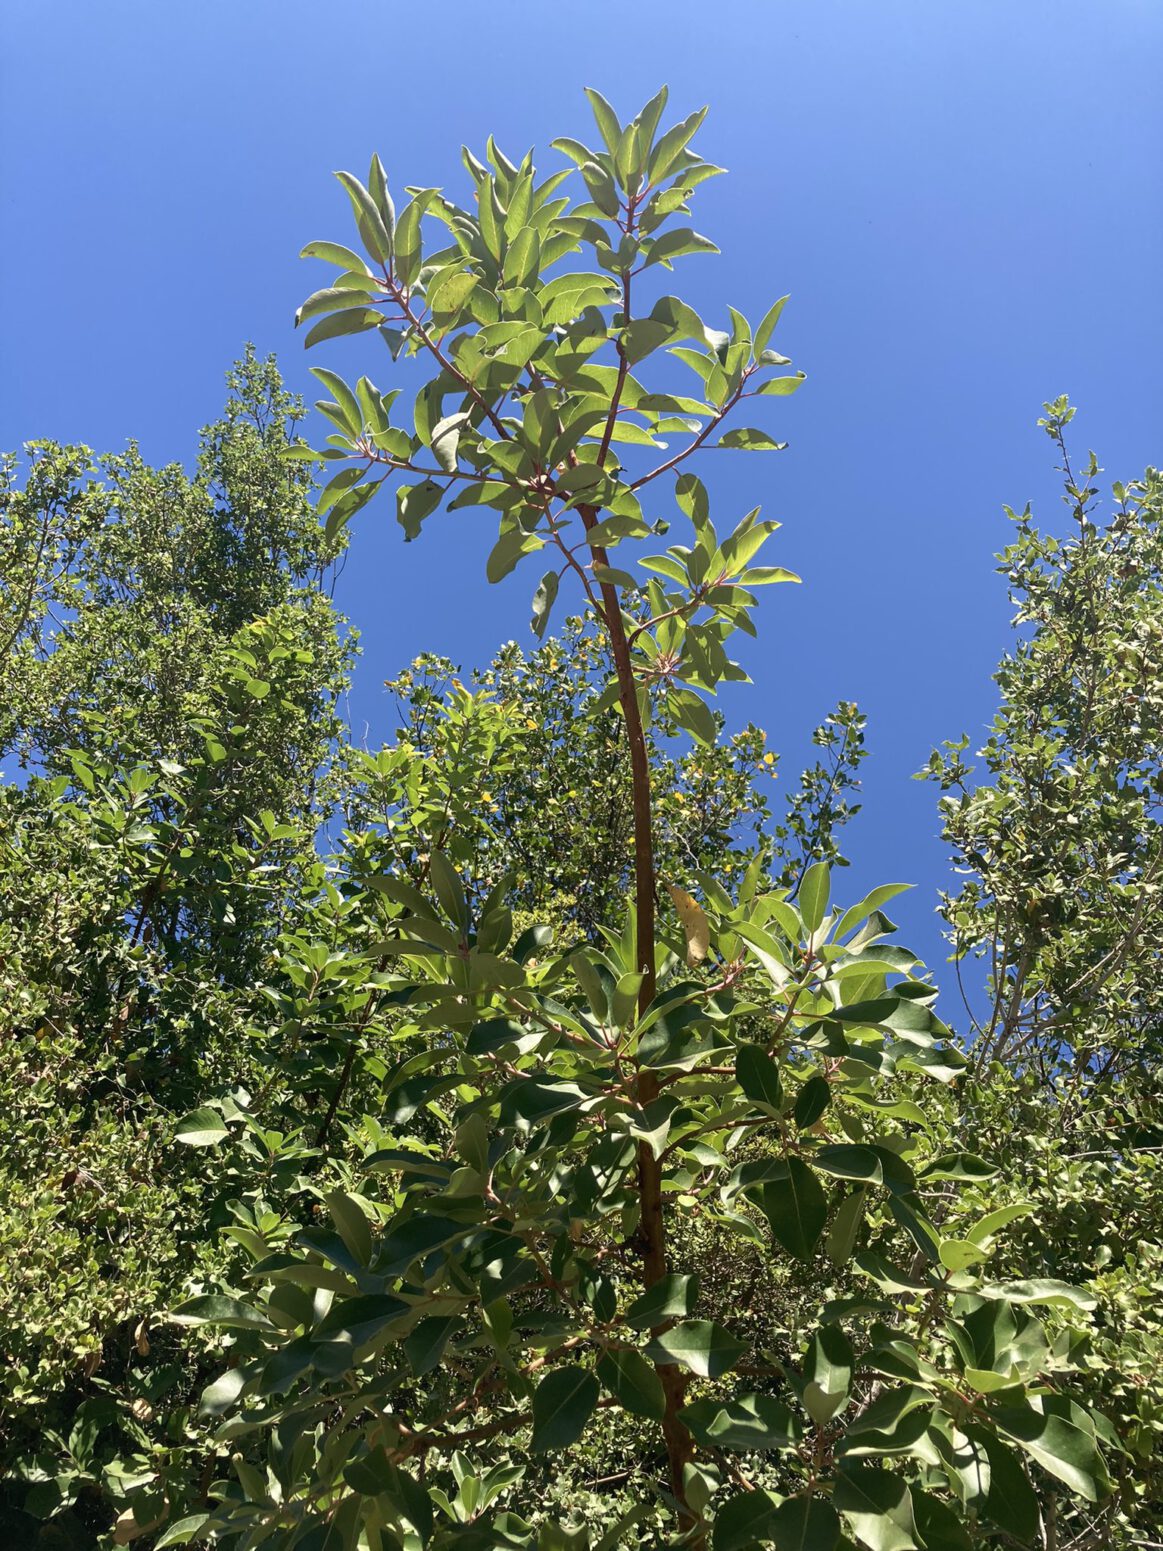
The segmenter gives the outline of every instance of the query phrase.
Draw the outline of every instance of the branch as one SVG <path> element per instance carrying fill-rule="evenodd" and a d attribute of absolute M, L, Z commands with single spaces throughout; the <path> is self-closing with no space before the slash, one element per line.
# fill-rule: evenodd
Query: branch
<path fill-rule="evenodd" d="M 696 436 L 687 447 L 665 462 L 641 477 L 630 485 L 630 489 L 635 491 L 676 466 L 687 458 L 702 445 L 711 432 L 719 426 L 743 395 L 743 387 L 755 368 L 748 368 L 744 373 L 735 391 L 718 412 Z"/>
<path fill-rule="evenodd" d="M 465 390 L 477 403 L 503 440 L 510 440 L 510 435 L 497 415 L 472 382 L 447 357 L 412 310 L 405 292 L 397 285 L 386 266 L 383 271 L 386 285 L 411 326 L 426 347 L 448 374 L 461 383 Z"/>

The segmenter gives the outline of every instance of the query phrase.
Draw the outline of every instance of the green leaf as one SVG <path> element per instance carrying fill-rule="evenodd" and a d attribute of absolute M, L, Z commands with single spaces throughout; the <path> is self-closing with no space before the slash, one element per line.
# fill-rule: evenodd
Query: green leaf
<path fill-rule="evenodd" d="M 760 386 L 757 391 L 760 396 L 787 396 L 795 392 L 806 379 L 806 374 L 802 371 L 795 374 L 769 379 Z"/>
<path fill-rule="evenodd" d="M 713 446 L 726 449 L 743 450 L 786 450 L 788 443 L 778 441 L 762 430 L 748 427 L 736 427 L 725 432 Z"/>
<path fill-rule="evenodd" d="M 620 337 L 622 353 L 632 366 L 672 339 L 672 329 L 667 323 L 647 318 L 635 320 L 625 329 Z"/>
<path fill-rule="evenodd" d="M 767 312 L 756 330 L 753 342 L 753 350 L 757 356 L 766 348 L 773 332 L 778 323 L 789 297 L 785 296 L 776 301 Z"/>
<path fill-rule="evenodd" d="M 651 1365 L 635 1350 L 627 1348 L 614 1348 L 601 1357 L 597 1365 L 597 1376 L 608 1391 L 627 1412 L 660 1422 L 665 1412 L 665 1397 L 661 1382 Z"/>
<path fill-rule="evenodd" d="M 864 922 L 887 901 L 912 887 L 908 884 L 891 884 L 878 887 L 869 893 L 860 903 L 849 908 L 841 917 L 834 930 L 834 939 L 838 941 Z"/>
<path fill-rule="evenodd" d="M 242 1369 L 236 1368 L 224 1373 L 204 1388 L 200 1397 L 199 1410 L 202 1415 L 217 1416 L 231 1409 L 246 1384 L 246 1375 Z"/>
<path fill-rule="evenodd" d="M 877 1153 L 870 1147 L 854 1144 L 836 1144 L 820 1147 L 810 1155 L 813 1165 L 833 1177 L 850 1179 L 868 1183 L 881 1184 L 883 1179 L 882 1162 Z"/>
<path fill-rule="evenodd" d="M 392 257 L 392 239 L 386 228 L 382 215 L 370 193 L 359 180 L 349 173 L 341 171 L 335 174 L 349 196 L 360 234 L 369 254 L 379 263 L 386 264 Z"/>
<path fill-rule="evenodd" d="M 202 1295 L 179 1304 L 169 1315 L 171 1322 L 187 1325 L 211 1325 L 226 1328 L 251 1329 L 270 1331 L 274 1328 L 268 1318 L 255 1306 L 225 1295 Z"/>
<path fill-rule="evenodd" d="M 490 552 L 486 564 L 486 575 L 489 583 L 496 583 L 512 572 L 520 560 L 527 554 L 535 552 L 544 546 L 544 540 L 534 534 L 527 534 L 519 529 L 510 529 L 501 536 Z"/>
<path fill-rule="evenodd" d="M 811 1171 L 799 1158 L 792 1156 L 787 1159 L 788 1176 L 786 1181 L 763 1186 L 758 1195 L 758 1204 L 766 1217 L 774 1237 L 796 1258 L 806 1260 L 810 1257 L 822 1232 L 827 1216 L 827 1202 L 822 1188 Z"/>
<path fill-rule="evenodd" d="M 324 1194 L 324 1202 L 340 1235 L 348 1249 L 358 1262 L 365 1265 L 370 1261 L 372 1252 L 372 1238 L 370 1224 L 358 1202 L 346 1192 L 337 1190 Z"/>
<path fill-rule="evenodd" d="M 679 1415 L 696 1440 L 710 1447 L 744 1451 L 767 1451 L 793 1448 L 798 1441 L 800 1428 L 786 1406 L 772 1396 L 756 1393 L 742 1395 L 727 1403 L 705 1398 L 683 1408 Z"/>
<path fill-rule="evenodd" d="M 710 746 L 714 745 L 717 737 L 717 725 L 713 714 L 702 698 L 693 691 L 685 688 L 670 691 L 667 697 L 667 706 L 679 726 L 690 733 L 700 743 Z"/>
<path fill-rule="evenodd" d="M 1096 1501 L 1109 1490 L 1109 1482 L 1094 1436 L 1060 1415 L 1042 1413 L 1035 1402 L 1028 1406 L 998 1406 L 990 1413 L 998 1428 L 1013 1440 L 1043 1468 L 1091 1502 Z"/>
<path fill-rule="evenodd" d="M 832 1500 L 853 1532 L 870 1551 L 917 1551 L 918 1545 L 912 1500 L 906 1485 L 902 1480 L 886 1471 L 871 1467 L 860 1467 L 843 1471 L 837 1477 Z"/>
<path fill-rule="evenodd" d="M 748 1044 L 739 1046 L 736 1053 L 736 1076 L 740 1086 L 747 1097 L 767 1110 L 778 1113 L 781 1108 L 783 1099 L 782 1088 L 778 1067 L 769 1054 L 757 1045 Z"/>
<path fill-rule="evenodd" d="M 1040 1518 L 1038 1498 L 1017 1455 L 989 1428 L 969 1423 L 965 1430 L 970 1443 L 984 1453 L 989 1466 L 985 1514 L 997 1525 L 1013 1535 L 1023 1544 L 1031 1543 L 1038 1533 Z"/>
<path fill-rule="evenodd" d="M 817 1074 L 807 1080 L 797 1096 L 793 1110 L 793 1117 L 798 1128 L 802 1130 L 811 1127 L 823 1114 L 828 1107 L 831 1095 L 831 1087 L 827 1079 Z"/>
<path fill-rule="evenodd" d="M 214 1145 L 228 1137 L 230 1132 L 221 1115 L 217 1111 L 207 1108 L 201 1108 L 188 1113 L 178 1122 L 175 1132 L 175 1139 L 189 1146 L 201 1147 Z"/>
<path fill-rule="evenodd" d="M 775 939 L 768 933 L 750 923 L 733 921 L 731 925 L 732 932 L 742 940 L 762 967 L 777 990 L 782 990 L 791 978 L 791 971 L 784 962 Z"/>
<path fill-rule="evenodd" d="M 1043 1304 L 1060 1307 L 1074 1307 L 1089 1313 L 1097 1307 L 1097 1298 L 1087 1291 L 1054 1279 L 1043 1278 L 1008 1281 L 983 1285 L 976 1290 L 981 1297 L 1022 1304 L 1026 1303 Z"/>
<path fill-rule="evenodd" d="M 404 531 L 406 541 L 413 541 L 419 534 L 423 520 L 438 507 L 444 494 L 443 487 L 432 479 L 427 479 L 423 483 L 411 486 L 404 485 L 397 487 L 397 519 Z"/>
<path fill-rule="evenodd" d="M 699 1280 L 697 1276 L 670 1274 L 661 1279 L 631 1303 L 624 1315 L 626 1323 L 638 1330 L 652 1329 L 672 1318 L 682 1318 L 693 1313 L 698 1297 Z"/>
<path fill-rule="evenodd" d="M 568 1448 L 578 1440 L 596 1407 L 600 1393 L 598 1380 L 593 1374 L 577 1365 L 563 1365 L 552 1370 L 539 1384 L 533 1398 L 533 1427 L 531 1450 L 534 1454 L 557 1452 Z"/>
<path fill-rule="evenodd" d="M 776 1498 L 766 1491 L 752 1490 L 735 1495 L 725 1502 L 716 1512 L 712 1540 L 713 1551 L 751 1551 L 756 1543 L 772 1538 L 774 1518 L 778 1504 Z"/>
<path fill-rule="evenodd" d="M 1007 1372 L 996 1372 L 992 1370 L 966 1366 L 962 1372 L 967 1384 L 979 1394 L 991 1394 L 1014 1386 L 1022 1382 L 1022 1376 L 1013 1365 Z"/>
<path fill-rule="evenodd" d="M 928 1390 L 915 1384 L 905 1384 L 881 1392 L 851 1424 L 838 1448 L 848 1457 L 875 1455 L 901 1455 L 910 1453 L 929 1430 L 934 1415 L 934 1397 Z"/>
<path fill-rule="evenodd" d="M 372 499 L 379 490 L 382 481 L 374 481 L 365 485 L 349 490 L 337 501 L 328 514 L 324 528 L 325 539 L 330 543 L 339 531 L 350 521 L 351 517 Z"/>
<path fill-rule="evenodd" d="M 538 638 L 543 638 L 559 588 L 559 574 L 555 571 L 550 571 L 543 576 L 533 596 L 532 607 L 531 629 Z"/>
<path fill-rule="evenodd" d="M 419 1377 L 435 1369 L 441 1361 L 448 1341 L 459 1323 L 455 1318 L 431 1316 L 421 1320 L 402 1342 L 404 1353 L 414 1374 Z"/>
<path fill-rule="evenodd" d="M 864 1217 L 866 1192 L 861 1188 L 848 1195 L 837 1209 L 825 1245 L 826 1253 L 834 1265 L 842 1266 L 852 1258 L 859 1229 Z"/>
<path fill-rule="evenodd" d="M 646 1350 L 654 1362 L 679 1364 L 706 1378 L 717 1378 L 730 1369 L 748 1349 L 746 1343 L 738 1340 L 717 1323 L 703 1320 L 689 1320 L 659 1334 Z"/>
<path fill-rule="evenodd" d="M 946 1505 L 916 1486 L 910 1488 L 917 1532 L 924 1551 L 974 1551 L 972 1543 L 958 1516 Z"/>
<path fill-rule="evenodd" d="M 945 1181 L 976 1182 L 995 1178 L 999 1172 L 997 1167 L 973 1154 L 965 1152 L 952 1152 L 940 1156 L 928 1164 L 922 1172 L 921 1178 L 924 1183 L 931 1181 Z"/>
<path fill-rule="evenodd" d="M 623 131 L 616 114 L 606 99 L 595 89 L 587 87 L 584 89 L 600 133 L 611 156 L 616 155 L 622 136 Z"/>
<path fill-rule="evenodd" d="M 848 1401 L 855 1363 L 851 1344 L 839 1325 L 825 1324 L 817 1330 L 808 1347 L 803 1373 L 805 1382 L 804 1403 L 812 1418 L 819 1424 L 829 1421 Z"/>
<path fill-rule="evenodd" d="M 738 580 L 746 587 L 784 583 L 798 583 L 802 580 L 799 575 L 783 567 L 758 567 L 745 570 Z"/>
<path fill-rule="evenodd" d="M 351 435 L 358 438 L 363 428 L 362 414 L 355 394 L 338 374 L 324 368 L 312 367 L 311 372 L 333 396 L 339 409 L 339 415 Z"/>
<path fill-rule="evenodd" d="M 462 429 L 470 418 L 468 412 L 458 412 L 442 418 L 432 429 L 431 448 L 437 461 L 446 473 L 452 474 L 456 473 L 459 438 Z"/>
<path fill-rule="evenodd" d="M 669 130 L 660 138 L 649 159 L 647 175 L 650 183 L 657 184 L 666 179 L 679 160 L 690 141 L 702 123 L 708 110 L 703 107 Z"/>
<path fill-rule="evenodd" d="M 523 226 L 518 231 L 510 244 L 504 260 L 502 271 L 505 285 L 511 287 L 524 287 L 532 284 L 537 274 L 540 262 L 540 239 L 533 227 Z"/>
<path fill-rule="evenodd" d="M 302 303 L 295 313 L 294 322 L 295 327 L 317 315 L 355 307 L 366 308 L 371 304 L 370 286 L 367 294 L 348 287 L 329 287 L 314 293 Z M 376 312 L 377 321 L 382 321 L 382 316 Z"/>
<path fill-rule="evenodd" d="M 201 1535 L 203 1529 L 209 1525 L 210 1517 L 203 1512 L 185 1517 L 168 1526 L 155 1542 L 155 1551 L 163 1551 L 170 1546 L 183 1546 Z"/>
<path fill-rule="evenodd" d="M 464 934 L 468 931 L 470 920 L 467 898 L 459 874 L 443 852 L 432 851 L 429 861 L 429 873 L 438 902 L 448 919 Z"/>
<path fill-rule="evenodd" d="M 806 931 L 811 934 L 819 928 L 827 911 L 830 898 L 830 869 L 826 862 L 818 862 L 809 867 L 802 880 L 798 893 L 798 904 L 803 918 Z"/>
<path fill-rule="evenodd" d="M 617 217 L 621 208 L 616 187 L 612 176 L 598 162 L 586 162 L 580 170 L 591 198 L 602 213 L 611 218 Z"/>
<path fill-rule="evenodd" d="M 404 209 L 397 224 L 394 241 L 395 252 L 394 265 L 397 280 L 400 286 L 409 287 L 418 276 L 421 264 L 422 244 L 420 223 L 426 202 L 414 197 Z"/>
<path fill-rule="evenodd" d="M 395 209 L 388 190 L 385 171 L 378 153 L 373 153 L 369 170 L 368 189 L 381 216 L 390 239 L 393 235 L 395 224 Z"/>
<path fill-rule="evenodd" d="M 444 323 L 458 315 L 479 283 L 479 276 L 462 269 L 450 268 L 442 273 L 441 277 L 428 292 L 427 300 L 435 318 Z"/>
<path fill-rule="evenodd" d="M 644 261 L 643 268 L 661 262 L 669 264 L 677 257 L 700 253 L 719 253 L 719 249 L 711 240 L 689 228 L 673 228 L 649 243 L 649 251 Z"/>
<path fill-rule="evenodd" d="M 949 1271 L 958 1272 L 987 1257 L 986 1253 L 979 1245 L 967 1240 L 950 1239 L 941 1241 L 938 1247 L 938 1257 L 942 1266 Z"/>
<path fill-rule="evenodd" d="M 968 1238 L 975 1242 L 980 1243 L 991 1237 L 1000 1229 L 1012 1221 L 1034 1214 L 1038 1209 L 1033 1201 L 1021 1201 L 995 1210 L 984 1217 L 968 1232 Z"/>
<path fill-rule="evenodd" d="M 400 1299 L 384 1294 L 370 1294 L 337 1301 L 312 1332 L 313 1339 L 320 1341 L 335 1340 L 361 1346 L 374 1340 L 409 1314 L 409 1309 Z M 405 1225 L 405 1230 L 415 1226 L 429 1243 L 439 1235 L 440 1220 Z M 416 1255 L 402 1255 L 396 1256 L 396 1265 L 405 1270 Z M 444 1224 L 440 1236 L 446 1241 L 451 1236 Z M 459 1225 L 452 1224 L 452 1230 L 459 1231 Z"/>
<path fill-rule="evenodd" d="M 840 1538 L 841 1524 L 835 1510 L 827 1500 L 818 1497 L 796 1496 L 781 1504 L 771 1521 L 769 1533 L 778 1551 L 834 1551 Z"/>
<path fill-rule="evenodd" d="M 300 258 L 318 258 L 337 266 L 345 272 L 364 272 L 372 279 L 372 272 L 368 270 L 364 259 L 352 249 L 341 244 L 325 241 L 316 241 L 308 244 L 300 251 Z"/>

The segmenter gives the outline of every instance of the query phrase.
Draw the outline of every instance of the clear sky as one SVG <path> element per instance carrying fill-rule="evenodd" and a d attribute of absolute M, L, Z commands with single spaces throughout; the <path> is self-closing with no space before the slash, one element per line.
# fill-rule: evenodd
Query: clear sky
<path fill-rule="evenodd" d="M 721 455 L 708 478 L 725 517 L 759 502 L 784 524 L 770 558 L 803 574 L 805 586 L 765 592 L 758 643 L 745 643 L 754 686 L 731 693 L 729 715 L 766 725 L 790 786 L 814 722 L 840 697 L 858 700 L 870 717 L 864 809 L 849 838 L 856 861 L 843 892 L 898 878 L 920 885 L 897 914 L 944 981 L 933 903 L 947 873 L 931 789 L 908 778 L 941 738 L 981 734 L 995 704 L 990 672 L 1007 643 L 1007 605 L 991 556 L 1008 538 L 1001 506 L 1033 500 L 1050 524 L 1059 521 L 1050 445 L 1035 427 L 1042 400 L 1065 391 L 1079 404 L 1076 445 L 1095 447 L 1109 479 L 1130 478 L 1160 457 L 1163 320 L 1163 6 L 1152 0 L 717 0 L 589 0 L 589 4 L 462 0 L 405 8 L 379 0 L 5 0 L 0 9 L 1 446 L 44 435 L 114 450 L 134 435 L 150 460 L 190 459 L 196 430 L 221 408 L 223 372 L 247 340 L 278 355 L 292 387 L 312 391 L 292 311 L 318 280 L 295 255 L 309 239 L 349 240 L 347 204 L 331 170 L 363 171 L 378 148 L 394 181 L 463 189 L 460 143 L 479 148 L 491 130 L 510 154 L 589 127 L 582 85 L 597 85 L 627 117 L 665 80 L 676 115 L 711 104 L 698 149 L 731 171 L 698 193 L 695 222 L 724 252 L 680 266 L 677 286 L 713 323 L 729 301 L 756 318 L 777 295 L 792 293 L 778 341 L 810 380 L 769 422 L 792 446 L 783 455 Z M 377 503 L 359 520 L 338 600 L 363 633 L 364 654 L 351 704 L 357 735 L 390 736 L 382 679 L 424 648 L 478 664 L 505 638 L 526 639 L 528 577 L 523 570 L 497 589 L 482 579 L 489 537 L 468 513 L 444 518 L 404 549 L 390 504 Z M 314 350 L 309 361 L 389 380 L 388 354 L 368 337 Z"/>

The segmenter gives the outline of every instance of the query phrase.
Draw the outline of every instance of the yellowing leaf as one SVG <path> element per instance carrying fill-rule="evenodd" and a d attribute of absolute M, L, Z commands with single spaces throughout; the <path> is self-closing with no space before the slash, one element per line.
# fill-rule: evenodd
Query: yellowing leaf
<path fill-rule="evenodd" d="M 706 958 L 709 948 L 709 923 L 700 905 L 688 892 L 673 884 L 668 883 L 667 887 L 678 914 L 686 936 L 687 950 L 686 960 L 688 967 L 694 967 Z"/>

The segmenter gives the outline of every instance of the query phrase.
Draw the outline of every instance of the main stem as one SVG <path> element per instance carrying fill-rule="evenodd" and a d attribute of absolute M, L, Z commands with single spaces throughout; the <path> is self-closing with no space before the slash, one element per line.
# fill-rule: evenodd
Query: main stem
<path fill-rule="evenodd" d="M 644 1015 L 655 997 L 655 881 L 649 760 L 629 644 L 616 586 L 604 581 L 600 585 L 604 617 L 614 661 L 631 761 L 635 850 L 635 896 L 637 967 L 643 976 L 638 999 L 639 1017 Z M 638 1232 L 642 1250 L 644 1286 L 648 1289 L 668 1274 L 662 1186 L 662 1164 L 646 1142 L 638 1142 L 637 1171 L 640 1216 Z M 662 1424 L 667 1453 L 670 1489 L 679 1507 L 680 1525 L 688 1529 L 698 1521 L 685 1502 L 684 1466 L 693 1458 L 693 1441 L 679 1414 L 684 1401 L 685 1381 L 677 1365 L 659 1364 L 656 1369 L 665 1395 L 665 1410 Z M 636 1100 L 643 1108 L 657 1098 L 660 1090 L 657 1076 L 650 1068 L 637 1068 Z M 587 533 L 598 521 L 596 508 L 582 505 L 579 509 Z M 591 548 L 595 564 L 609 565 L 604 548 L 596 544 Z"/>

